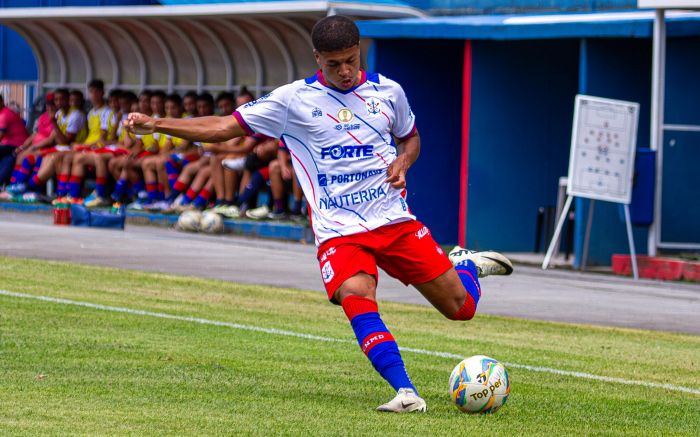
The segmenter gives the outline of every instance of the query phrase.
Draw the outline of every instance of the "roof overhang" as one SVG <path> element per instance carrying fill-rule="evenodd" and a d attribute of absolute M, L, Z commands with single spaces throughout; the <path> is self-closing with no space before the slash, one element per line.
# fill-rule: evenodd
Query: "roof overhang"
<path fill-rule="evenodd" d="M 317 67 L 312 52 L 310 30 L 317 20 L 329 14 L 342 13 L 359 19 L 372 18 L 421 17 L 425 14 L 396 0 L 358 0 L 349 2 L 321 1 L 269 1 L 162 6 L 0 8 L 0 23 L 18 32 L 31 46 L 38 64 L 38 81 L 41 87 L 48 88 L 63 86 L 83 88 L 89 79 L 102 78 L 107 86 L 139 90 L 145 88 L 161 88 L 170 92 L 192 89 L 204 91 L 234 90 L 245 84 L 257 94 L 312 73 Z"/>
<path fill-rule="evenodd" d="M 9 20 L 64 19 L 146 18 L 187 18 L 210 17 L 224 18 L 228 17 L 288 14 L 310 14 L 322 16 L 332 12 L 358 17 L 427 17 L 425 13 L 418 9 L 398 3 L 364 2 L 300 1 L 264 1 L 260 2 L 230 3 L 220 3 L 162 6 L 111 6 L 20 8 L 0 8 L 0 20 L 4 22 Z"/>
<path fill-rule="evenodd" d="M 638 7 L 642 9 L 650 8 L 657 9 L 700 9 L 700 0 L 638 0 Z"/>
<path fill-rule="evenodd" d="M 468 39 L 505 40 L 571 38 L 622 37 L 648 38 L 652 36 L 654 17 L 654 11 L 641 11 L 580 13 L 566 13 L 503 15 L 479 15 L 432 17 L 425 19 L 415 19 L 411 18 L 363 21 L 358 23 L 362 36 L 368 38 Z M 700 35 L 700 12 L 673 11 L 666 14 L 669 32 L 671 36 Z"/>

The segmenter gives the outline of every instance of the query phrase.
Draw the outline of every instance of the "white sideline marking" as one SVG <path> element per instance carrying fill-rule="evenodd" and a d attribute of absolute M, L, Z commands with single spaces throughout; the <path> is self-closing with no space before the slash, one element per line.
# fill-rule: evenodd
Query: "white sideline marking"
<path fill-rule="evenodd" d="M 134 309 L 123 307 L 117 307 L 72 300 L 0 290 L 0 295 L 18 298 L 30 299 L 53 303 L 91 308 L 106 311 L 190 322 L 206 325 L 221 326 L 241 330 L 251 331 L 327 342 L 348 343 L 357 343 L 352 340 L 325 337 L 285 330 L 248 325 L 207 319 Z M 504 362 L 507 367 L 579 378 L 606 382 L 655 388 L 700 395 L 700 390 L 682 386 L 603 376 L 581 372 L 563 370 L 552 368 Z M 463 356 L 458 354 L 405 347 L 400 347 L 401 351 L 431 356 L 463 360 Z"/>

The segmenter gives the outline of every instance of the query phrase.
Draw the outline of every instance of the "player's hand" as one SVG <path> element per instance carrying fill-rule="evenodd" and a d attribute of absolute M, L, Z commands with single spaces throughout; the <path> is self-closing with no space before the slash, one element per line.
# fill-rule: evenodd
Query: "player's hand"
<path fill-rule="evenodd" d="M 397 155 L 399 156 L 391 163 L 387 169 L 387 177 L 386 182 L 390 183 L 392 187 L 398 189 L 402 189 L 406 187 L 406 179 L 405 177 L 409 167 L 409 163 L 405 156 L 401 155 Z"/>
<path fill-rule="evenodd" d="M 155 121 L 153 118 L 141 113 L 129 113 L 127 119 L 123 123 L 125 128 L 131 132 L 138 135 L 147 135 L 151 134 L 155 132 Z"/>

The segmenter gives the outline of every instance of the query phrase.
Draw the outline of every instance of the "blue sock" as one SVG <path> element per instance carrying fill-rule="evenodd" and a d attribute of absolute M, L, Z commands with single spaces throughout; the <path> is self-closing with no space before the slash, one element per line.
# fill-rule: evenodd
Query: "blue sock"
<path fill-rule="evenodd" d="M 453 320 L 469 320 L 474 316 L 481 294 L 480 285 L 478 279 L 478 271 L 473 261 L 468 260 L 455 265 L 455 269 L 459 277 L 467 292 L 467 294 L 464 305 L 453 315 L 448 318 Z"/>
<path fill-rule="evenodd" d="M 244 192 L 240 196 L 238 201 L 240 205 L 247 204 L 260 189 L 264 186 L 265 182 L 263 175 L 259 171 L 252 174 L 250 179 L 248 183 L 245 187 Z"/>
<path fill-rule="evenodd" d="M 176 181 L 179 175 L 180 170 L 180 166 L 177 160 L 177 155 L 171 155 L 169 160 L 165 162 L 166 175 L 167 173 L 169 183 L 171 188 L 173 188 Z"/>
<path fill-rule="evenodd" d="M 342 300 L 342 306 L 352 326 L 361 348 L 379 374 L 397 391 L 401 388 L 411 388 L 418 394 L 406 371 L 398 346 L 392 335 L 384 324 L 379 315 L 376 302 L 363 297 L 351 295 Z"/>
<path fill-rule="evenodd" d="M 112 194 L 112 199 L 116 201 L 117 201 L 121 200 L 124 195 L 125 194 L 128 187 L 128 181 L 125 179 L 120 179 L 116 182 L 114 190 Z"/>
<path fill-rule="evenodd" d="M 82 178 L 76 176 L 72 176 L 70 177 L 69 186 L 69 193 L 71 197 L 76 198 L 80 198 L 82 193 L 81 194 L 82 188 Z"/>
<path fill-rule="evenodd" d="M 134 183 L 133 182 L 130 192 L 131 197 L 132 197 L 136 198 L 140 192 L 144 191 L 145 189 L 145 184 L 142 179 L 138 181 Z"/>

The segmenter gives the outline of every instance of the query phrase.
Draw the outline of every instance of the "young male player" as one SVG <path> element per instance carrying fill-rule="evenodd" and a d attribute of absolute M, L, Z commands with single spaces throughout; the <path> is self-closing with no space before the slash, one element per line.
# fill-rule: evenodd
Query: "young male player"
<path fill-rule="evenodd" d="M 281 87 L 255 101 L 239 108 L 233 117 L 202 117 L 188 120 L 154 119 L 141 114 L 129 114 L 128 126 L 136 132 L 163 132 L 196 141 L 218 142 L 256 132 L 283 140 L 291 153 L 294 167 L 308 202 L 317 241 L 321 273 L 330 301 L 341 305 L 350 321 L 361 348 L 376 369 L 397 391 L 397 396 L 377 410 L 396 412 L 426 411 L 426 406 L 407 374 L 396 341 L 379 317 L 376 300 L 377 265 L 406 284 L 412 284 L 445 316 L 454 320 L 467 320 L 473 317 L 481 293 L 477 276 L 512 273 L 512 266 L 505 257 L 494 252 L 476 253 L 457 247 L 447 257 L 431 236 L 429 230 L 412 215 L 405 201 L 406 172 L 418 157 L 420 142 L 414 118 L 403 90 L 397 83 L 378 74 L 369 74 L 360 70 L 359 31 L 350 19 L 337 15 L 321 19 L 312 30 L 314 54 L 320 69 L 314 76 Z M 396 147 L 391 137 L 399 139 Z"/>

